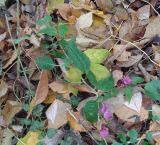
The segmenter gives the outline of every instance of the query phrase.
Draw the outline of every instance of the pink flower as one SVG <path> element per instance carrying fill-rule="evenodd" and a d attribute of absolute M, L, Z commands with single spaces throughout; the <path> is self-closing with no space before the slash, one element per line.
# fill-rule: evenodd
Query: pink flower
<path fill-rule="evenodd" d="M 103 116 L 106 120 L 110 120 L 112 118 L 112 114 L 110 112 L 106 111 L 107 112 L 104 112 Z"/>
<path fill-rule="evenodd" d="M 108 111 L 108 107 L 107 104 L 103 103 L 101 108 L 100 111 L 100 112 L 105 119 L 108 120 L 112 118 L 112 114 Z"/>
<path fill-rule="evenodd" d="M 109 135 L 109 129 L 103 124 L 101 127 L 100 131 L 99 132 L 101 137 L 104 138 L 108 137 Z"/>
<path fill-rule="evenodd" d="M 122 80 L 122 84 L 126 85 L 130 85 L 132 81 L 130 77 L 128 76 L 123 76 Z"/>

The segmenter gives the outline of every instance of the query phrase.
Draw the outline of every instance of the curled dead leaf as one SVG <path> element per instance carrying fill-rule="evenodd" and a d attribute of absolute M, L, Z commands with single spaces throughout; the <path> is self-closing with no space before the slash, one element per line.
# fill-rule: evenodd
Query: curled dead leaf
<path fill-rule="evenodd" d="M 4 96 L 6 94 L 8 90 L 8 85 L 4 80 L 0 80 L 0 97 Z"/>

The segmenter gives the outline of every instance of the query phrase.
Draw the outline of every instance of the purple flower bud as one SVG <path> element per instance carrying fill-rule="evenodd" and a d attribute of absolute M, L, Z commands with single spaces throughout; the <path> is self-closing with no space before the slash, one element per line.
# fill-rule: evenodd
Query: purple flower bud
<path fill-rule="evenodd" d="M 103 103 L 102 102 L 102 107 L 100 109 L 100 113 L 104 114 L 108 109 L 107 104 Z"/>
<path fill-rule="evenodd" d="M 103 113 L 103 117 L 107 120 L 110 120 L 112 118 L 112 114 L 109 112 L 107 111 Z"/>
<path fill-rule="evenodd" d="M 130 85 L 132 81 L 130 77 L 128 76 L 123 76 L 122 81 L 123 84 L 126 85 Z"/>
<path fill-rule="evenodd" d="M 100 132 L 99 132 L 101 137 L 104 138 L 108 137 L 109 135 L 109 129 L 103 124 L 101 127 Z"/>

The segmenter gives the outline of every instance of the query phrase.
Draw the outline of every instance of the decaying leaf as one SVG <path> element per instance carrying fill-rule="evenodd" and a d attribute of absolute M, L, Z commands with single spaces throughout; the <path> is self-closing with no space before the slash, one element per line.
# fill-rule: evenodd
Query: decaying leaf
<path fill-rule="evenodd" d="M 40 78 L 40 80 L 38 84 L 35 96 L 32 100 L 30 104 L 30 109 L 29 114 L 30 114 L 35 106 L 41 103 L 47 98 L 48 92 L 48 74 L 47 70 L 43 70 L 41 73 Z"/>
<path fill-rule="evenodd" d="M 1 80 L 0 83 L 0 97 L 4 96 L 7 92 L 8 90 L 8 84 L 3 80 Z"/>
<path fill-rule="evenodd" d="M 13 118 L 22 108 L 22 104 L 20 102 L 8 100 L 6 103 L 4 108 L 2 112 L 3 117 L 3 121 L 4 120 L 6 124 L 10 124 Z"/>
<path fill-rule="evenodd" d="M 117 109 L 115 113 L 117 116 L 119 118 L 124 121 L 130 122 L 134 123 L 146 120 L 147 118 L 148 120 L 148 115 L 149 115 L 148 111 L 142 107 L 141 108 L 140 113 L 137 113 L 139 112 L 133 110 L 133 109 L 128 108 L 128 107 L 124 105 L 122 106 L 118 109 Z"/>
<path fill-rule="evenodd" d="M 77 20 L 76 26 L 78 30 L 81 29 L 83 29 L 91 26 L 93 22 L 93 16 L 92 12 L 91 12 L 84 14 L 80 16 Z"/>
<path fill-rule="evenodd" d="M 47 110 L 46 113 L 46 114 L 48 121 L 48 128 L 53 128 L 57 129 L 62 126 L 66 124 L 67 122 L 67 110 L 70 110 L 71 109 L 71 105 L 68 103 L 63 103 L 63 102 L 59 100 L 55 100 L 50 106 Z"/>
<path fill-rule="evenodd" d="M 155 104 L 152 106 L 152 115 L 155 116 L 160 116 L 160 106 Z M 157 121 L 160 125 L 160 120 L 158 120 Z"/>
<path fill-rule="evenodd" d="M 4 129 L 3 132 L 3 138 L 1 143 L 3 144 L 1 145 L 11 145 L 12 141 L 12 137 L 15 135 L 8 129 Z"/>
<path fill-rule="evenodd" d="M 114 79 L 115 84 L 116 86 L 117 82 L 123 78 L 123 72 L 120 70 L 114 70 L 112 73 L 112 75 Z"/>
<path fill-rule="evenodd" d="M 17 145 L 25 145 L 23 144 L 28 145 L 37 145 L 37 143 L 41 140 L 39 139 L 40 133 L 39 131 L 35 132 L 29 131 L 31 132 L 29 132 L 22 138 L 18 141 Z"/>
<path fill-rule="evenodd" d="M 56 93 L 50 90 L 49 91 L 47 97 L 43 102 L 43 103 L 48 104 L 49 104 L 53 103 L 56 98 Z"/>
<path fill-rule="evenodd" d="M 150 13 L 150 5 L 146 5 L 138 9 L 137 14 L 138 19 L 143 20 L 149 19 Z"/>

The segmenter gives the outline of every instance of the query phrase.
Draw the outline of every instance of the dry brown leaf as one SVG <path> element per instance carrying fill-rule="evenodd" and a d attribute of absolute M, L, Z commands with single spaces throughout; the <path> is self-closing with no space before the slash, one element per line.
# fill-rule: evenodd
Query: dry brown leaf
<path fill-rule="evenodd" d="M 130 33 L 132 28 L 131 23 L 130 21 L 127 21 L 123 23 L 119 31 L 119 36 L 120 38 L 124 38 L 128 33 Z"/>
<path fill-rule="evenodd" d="M 160 106 L 156 104 L 153 104 L 152 109 L 152 115 L 155 116 L 160 116 Z M 157 121 L 160 125 L 160 121 L 158 120 Z"/>
<path fill-rule="evenodd" d="M 96 0 L 96 3 L 97 5 L 102 11 L 107 12 L 111 12 L 111 11 L 114 6 L 111 0 Z"/>
<path fill-rule="evenodd" d="M 8 90 L 8 85 L 4 80 L 0 80 L 0 97 L 4 96 L 6 94 Z"/>
<path fill-rule="evenodd" d="M 118 64 L 117 62 L 118 66 L 123 67 L 130 67 L 137 63 L 142 59 L 143 55 L 138 55 L 136 56 L 130 56 L 128 60 L 129 61 L 120 62 Z"/>
<path fill-rule="evenodd" d="M 49 104 L 53 103 L 56 98 L 56 93 L 50 90 L 49 91 L 47 97 L 43 102 L 43 103 L 48 104 Z"/>
<path fill-rule="evenodd" d="M 54 92 L 62 94 L 64 93 L 68 93 L 69 89 L 68 91 L 68 84 L 67 83 L 63 83 L 58 81 L 55 81 L 51 83 L 50 82 L 49 86 L 53 92 Z"/>
<path fill-rule="evenodd" d="M 48 74 L 47 70 L 43 70 L 41 73 L 40 80 L 38 84 L 37 89 L 35 95 L 35 96 L 32 100 L 30 104 L 30 109 L 28 114 L 28 118 L 29 117 L 32 111 L 35 106 L 41 103 L 47 98 L 48 92 Z"/>
<path fill-rule="evenodd" d="M 92 93 L 93 91 L 91 88 L 85 85 L 73 85 L 73 87 L 77 89 L 77 90 L 81 92 L 85 92 Z"/>
<path fill-rule="evenodd" d="M 4 109 L 2 110 L 3 120 L 4 120 L 6 124 L 10 124 L 12 120 L 16 113 L 17 114 L 22 108 L 22 104 L 20 102 L 8 100 L 5 105 Z"/>
<path fill-rule="evenodd" d="M 46 113 L 46 114 L 48 121 L 48 128 L 53 128 L 57 129 L 62 126 L 66 124 L 67 122 L 67 110 L 70 110 L 71 109 L 71 105 L 68 103 L 63 103 L 63 102 L 59 100 L 55 100 L 50 106 L 47 110 Z"/>
<path fill-rule="evenodd" d="M 146 5 L 138 9 L 137 14 L 138 19 L 143 20 L 149 19 L 150 15 L 150 5 Z"/>
<path fill-rule="evenodd" d="M 77 119 L 79 115 L 80 117 L 80 113 L 79 112 L 75 112 L 67 111 L 67 119 L 70 124 L 71 128 L 75 130 L 75 131 L 84 132 L 85 131 L 84 127 L 80 124 L 78 119 Z"/>
<path fill-rule="evenodd" d="M 116 13 L 115 11 L 115 16 L 117 16 L 119 21 L 126 20 L 127 20 L 129 16 L 128 15 L 128 11 L 127 13 L 126 9 L 123 9 L 125 8 L 118 6 L 120 7 L 116 7 L 115 9 Z"/>
<path fill-rule="evenodd" d="M 147 25 L 145 35 L 144 33 L 144 38 L 151 38 L 155 36 L 156 35 L 160 35 L 160 24 L 159 26 L 160 22 L 160 17 L 156 16 L 158 17 L 156 17 L 152 19 L 151 20 L 149 24 Z"/>
<path fill-rule="evenodd" d="M 142 107 L 141 108 L 140 113 L 138 113 L 138 112 L 131 109 L 124 105 L 123 105 L 118 109 L 117 109 L 115 113 L 117 116 L 119 118 L 124 121 L 125 121 L 129 122 L 134 123 L 146 120 L 148 119 L 148 115 L 149 115 L 148 111 Z"/>
<path fill-rule="evenodd" d="M 6 34 L 8 33 L 4 32 L 3 34 L 0 34 L 0 42 L 4 40 L 6 38 Z"/>
<path fill-rule="evenodd" d="M 117 83 L 117 82 L 123 78 L 123 72 L 120 70 L 114 70 L 112 73 L 112 77 L 113 75 L 115 86 Z"/>
<path fill-rule="evenodd" d="M 17 50 L 15 50 L 12 54 L 12 56 L 10 58 L 3 67 L 3 69 L 5 69 L 9 67 L 17 58 Z"/>
<path fill-rule="evenodd" d="M 130 55 L 131 57 L 131 52 L 125 51 L 117 58 L 118 61 L 123 62 L 128 61 L 129 57 Z M 121 49 L 125 46 L 123 45 L 115 45 L 115 47 L 113 49 L 113 54 L 117 54 L 120 50 L 121 52 Z"/>

